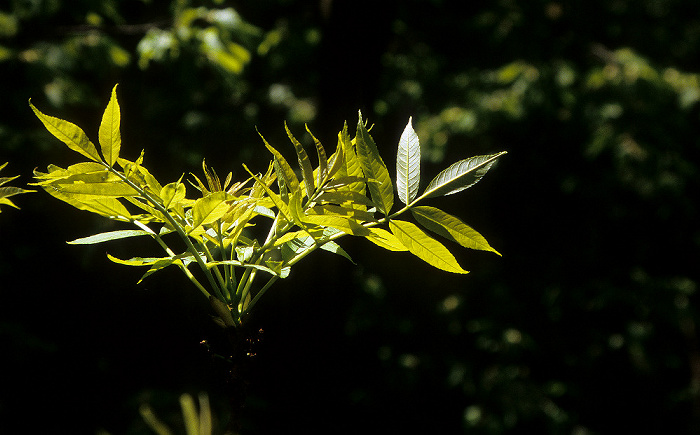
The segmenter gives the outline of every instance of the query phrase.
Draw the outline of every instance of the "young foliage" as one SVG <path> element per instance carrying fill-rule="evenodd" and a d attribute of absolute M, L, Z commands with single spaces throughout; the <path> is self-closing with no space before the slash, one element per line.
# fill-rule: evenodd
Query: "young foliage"
<path fill-rule="evenodd" d="M 232 183 L 230 173 L 223 184 L 214 170 L 203 163 L 204 183 L 194 174 L 192 184 L 199 194 L 190 198 L 182 179 L 161 185 L 144 165 L 144 152 L 134 162 L 121 157 L 120 112 L 115 86 L 99 127 L 100 152 L 79 127 L 67 121 L 46 115 L 29 102 L 30 107 L 50 132 L 69 147 L 90 160 L 64 168 L 50 164 L 46 172 L 35 171 L 35 183 L 53 196 L 79 209 L 88 211 L 137 227 L 92 235 L 68 242 L 72 244 L 91 244 L 136 237 L 150 236 L 164 251 L 161 257 L 121 259 L 108 255 L 109 259 L 119 264 L 149 267 L 141 280 L 166 267 L 177 266 L 210 301 L 222 327 L 239 326 L 264 293 L 280 278 L 286 278 L 295 264 L 319 248 L 353 261 L 336 241 L 344 236 L 363 237 L 380 247 L 393 252 L 407 251 L 435 267 L 453 273 L 466 273 L 446 246 L 411 222 L 397 218 L 409 210 L 417 223 L 430 231 L 464 247 L 497 253 L 481 235 L 456 217 L 433 207 L 416 205 L 426 198 L 456 193 L 477 183 L 504 152 L 462 160 L 438 174 L 420 196 L 420 145 L 410 119 L 399 141 L 397 157 L 396 192 L 404 207 L 392 214 L 395 191 L 389 172 L 360 113 L 354 138 L 349 135 L 347 123 L 339 133 L 336 149 L 329 157 L 322 143 L 306 128 L 314 143 L 318 164 L 315 168 L 302 144 L 285 124 L 285 129 L 295 151 L 302 180 L 280 151 L 261 137 L 272 159 L 265 173 L 256 173 L 243 165 L 250 178 L 244 182 Z M 173 246 L 171 234 L 176 234 L 185 247 L 178 252 Z M 266 236 L 254 235 L 266 220 L 270 224 Z M 264 283 L 255 285 L 258 277 L 264 277 Z"/>
<path fill-rule="evenodd" d="M 18 209 L 20 208 L 11 201 L 9 197 L 19 194 L 27 193 L 33 191 L 27 190 L 13 186 L 3 186 L 6 184 L 14 180 L 20 176 L 15 176 L 13 177 L 0 177 L 0 205 L 7 205 Z M 9 163 L 5 163 L 0 165 L 0 171 Z M 0 213 L 2 210 L 0 207 Z"/>

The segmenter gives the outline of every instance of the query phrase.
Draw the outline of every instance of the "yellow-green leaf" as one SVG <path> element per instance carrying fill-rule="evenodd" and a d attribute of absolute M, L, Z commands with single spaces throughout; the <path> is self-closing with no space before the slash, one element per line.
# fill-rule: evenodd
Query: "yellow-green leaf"
<path fill-rule="evenodd" d="M 299 165 L 302 171 L 302 174 L 306 189 L 307 195 L 309 197 L 314 193 L 315 189 L 313 170 L 313 168 L 309 159 L 308 155 L 302 145 L 292 134 L 285 121 L 285 129 L 290 140 L 294 145 L 298 160 Z"/>
<path fill-rule="evenodd" d="M 87 183 L 83 182 L 61 183 L 51 184 L 65 194 L 73 196 L 78 199 L 93 196 L 121 197 L 138 195 L 139 193 L 126 183 L 119 181 L 113 182 L 97 182 Z"/>
<path fill-rule="evenodd" d="M 71 149 L 87 157 L 96 162 L 102 161 L 93 143 L 88 138 L 84 131 L 76 125 L 70 122 L 54 117 L 45 114 L 40 111 L 32 104 L 30 99 L 29 104 L 35 114 L 50 133 L 63 142 Z"/>
<path fill-rule="evenodd" d="M 266 141 L 262 135 L 260 135 L 269 151 L 272 153 L 279 167 L 281 173 L 278 173 L 277 176 L 283 178 L 285 184 L 291 193 L 299 190 L 299 182 L 293 170 L 287 161 L 282 155 L 282 154 L 273 147 Z"/>
<path fill-rule="evenodd" d="M 426 228 L 449 239 L 454 241 L 467 248 L 494 252 L 500 256 L 499 252 L 492 248 L 482 235 L 458 218 L 434 207 L 424 206 L 418 206 L 411 209 L 412 214 L 417 221 Z"/>
<path fill-rule="evenodd" d="M 388 170 L 381 157 L 375 144 L 373 139 L 367 130 L 363 122 L 360 114 L 357 128 L 356 143 L 356 148 L 364 174 L 366 178 L 376 180 L 376 183 L 366 183 L 373 202 L 379 211 L 386 215 L 389 213 L 394 201 L 394 194 L 393 187 Z"/>
<path fill-rule="evenodd" d="M 307 131 L 312 138 L 314 142 L 317 152 L 319 165 L 317 171 L 317 175 L 316 184 L 320 187 L 323 183 L 328 173 L 328 161 L 326 153 L 324 148 L 320 141 L 312 134 L 308 126 L 309 125 L 305 125 Z"/>
<path fill-rule="evenodd" d="M 375 244 L 385 249 L 392 251 L 406 251 L 408 250 L 401 242 L 398 238 L 388 231 L 381 228 L 373 227 L 368 229 L 372 234 L 365 236 L 366 239 Z"/>
<path fill-rule="evenodd" d="M 181 201 L 185 199 L 186 191 L 185 185 L 179 181 L 178 182 L 170 183 L 165 186 L 161 189 L 160 196 L 163 202 L 163 206 L 167 209 L 177 204 Z"/>
<path fill-rule="evenodd" d="M 462 269 L 454 257 L 445 246 L 422 231 L 416 225 L 406 221 L 396 220 L 390 220 L 389 225 L 391 231 L 410 252 L 433 266 L 439 269 L 454 273 L 465 274 L 469 272 Z"/>
<path fill-rule="evenodd" d="M 118 159 L 121 145 L 120 124 L 120 108 L 117 100 L 116 91 L 117 85 L 115 85 L 112 91 L 110 100 L 103 115 L 99 130 L 99 141 L 104 159 L 111 168 Z"/>
<path fill-rule="evenodd" d="M 320 215 L 310 214 L 305 216 L 304 221 L 307 224 L 333 228 L 343 231 L 343 232 L 357 236 L 365 236 L 369 234 L 369 230 L 354 219 L 335 215 Z"/>
<path fill-rule="evenodd" d="M 206 196 L 195 201 L 192 210 L 192 231 L 203 225 L 209 224 L 219 219 L 230 209 L 230 205 L 226 203 L 227 197 L 226 192 L 221 191 L 217 192 L 213 192 Z"/>

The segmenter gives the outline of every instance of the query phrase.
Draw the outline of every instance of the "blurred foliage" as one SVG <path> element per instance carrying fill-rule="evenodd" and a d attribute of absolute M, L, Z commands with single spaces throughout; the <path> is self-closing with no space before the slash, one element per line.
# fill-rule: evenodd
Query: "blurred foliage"
<path fill-rule="evenodd" d="M 377 124 L 372 133 L 378 143 L 394 144 L 407 117 L 412 114 L 430 177 L 447 161 L 504 148 L 510 151 L 489 180 L 462 202 L 445 199 L 444 208 L 474 224 L 503 255 L 503 259 L 460 257 L 473 273 L 463 278 L 401 272 L 421 265 L 408 259 L 397 264 L 367 247 L 347 246 L 350 255 L 373 259 L 355 270 L 322 258 L 325 267 L 347 280 L 335 287 L 300 270 L 294 279 L 300 286 L 271 295 L 258 320 L 267 332 L 248 406 L 250 434 L 282 432 L 292 422 L 312 432 L 350 432 L 371 426 L 396 432 L 487 433 L 696 433 L 700 428 L 700 346 L 698 342 L 698 247 L 700 48 L 700 4 L 675 0 L 453 2 L 445 0 L 384 1 L 382 9 L 367 0 L 237 2 L 221 1 L 105 1 L 15 0 L 0 8 L 0 158 L 22 174 L 62 158 L 25 106 L 28 97 L 80 125 L 98 125 L 101 96 L 119 81 L 128 130 L 121 133 L 132 150 L 147 147 L 162 158 L 154 176 L 172 178 L 197 169 L 203 156 L 219 170 L 240 171 L 240 162 L 258 158 L 255 125 L 273 145 L 283 143 L 282 118 L 292 125 L 307 122 L 324 144 L 358 108 Z M 117 433 L 123 419 L 138 419 L 137 392 L 144 388 L 185 389 L 209 385 L 215 414 L 220 411 L 215 380 L 192 378 L 192 366 L 207 367 L 195 353 L 171 354 L 183 315 L 207 325 L 186 300 L 150 311 L 137 307 L 160 291 L 172 293 L 167 281 L 147 283 L 150 292 L 131 291 L 132 276 L 120 283 L 105 283 L 99 305 L 114 311 L 83 318 L 103 328 L 99 337 L 64 322 L 86 308 L 84 295 L 41 293 L 42 306 L 33 305 L 32 323 L 23 318 L 29 296 L 2 288 L 2 332 L 12 336 L 9 365 L 49 385 L 52 379 L 36 361 L 81 361 L 70 372 L 88 382 L 128 371 L 132 386 L 120 385 L 112 400 L 96 400 L 93 425 Z M 85 233 L 55 234 L 70 221 L 84 229 L 86 218 L 46 221 L 40 194 L 30 196 L 1 226 L 0 278 L 38 275 L 24 270 L 27 258 L 42 258 L 41 246 L 51 242 L 57 257 L 73 264 L 78 254 L 60 243 Z M 22 384 L 9 383 L 14 395 L 40 405 L 60 395 L 48 391 L 40 399 Z M 97 275 L 104 262 L 97 252 L 80 260 Z M 12 415 L 20 405 L 0 395 L 0 415 Z M 41 238 L 19 237 L 25 225 L 44 229 Z M 320 310 L 288 292 L 303 293 L 332 310 Z M 161 333 L 141 336 L 157 314 Z M 46 265 L 55 282 L 73 279 Z M 139 358 L 109 350 L 130 345 Z"/>

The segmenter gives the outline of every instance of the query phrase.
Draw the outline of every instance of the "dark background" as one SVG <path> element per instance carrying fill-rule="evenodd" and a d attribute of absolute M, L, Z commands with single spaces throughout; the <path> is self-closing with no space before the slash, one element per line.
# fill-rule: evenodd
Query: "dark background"
<path fill-rule="evenodd" d="M 369 429 L 394 433 L 697 433 L 700 429 L 700 349 L 697 336 L 699 142 L 700 58 L 700 4 L 680 0 L 514 1 L 224 1 L 13 0 L 0 7 L 0 163 L 10 161 L 1 176 L 22 175 L 12 183 L 24 187 L 35 168 L 76 163 L 81 159 L 45 131 L 26 104 L 29 97 L 40 110 L 81 125 L 93 140 L 112 87 L 117 82 L 122 115 L 123 156 L 133 159 L 145 148 L 145 164 L 163 184 L 200 169 L 202 157 L 220 173 L 244 179 L 241 163 L 263 171 L 269 159 L 254 128 L 290 157 L 283 121 L 308 144 L 304 122 L 331 151 L 345 119 L 354 126 L 358 108 L 375 126 L 372 134 L 391 168 L 399 135 L 411 115 L 423 149 L 423 184 L 455 160 L 505 150 L 509 152 L 475 188 L 430 203 L 460 217 L 484 235 L 504 257 L 450 247 L 470 274 L 462 277 L 440 272 L 405 253 L 389 254 L 362 240 L 340 240 L 358 265 L 324 252 L 308 258 L 264 297 L 251 324 L 266 331 L 251 371 L 244 433 L 355 433 Z M 22 210 L 4 207 L 0 219 L 0 432 L 150 433 L 137 411 L 146 402 L 172 427 L 184 434 L 177 398 L 181 393 L 209 393 L 220 434 L 230 413 L 219 370 L 198 342 L 217 333 L 205 300 L 177 270 L 165 270 L 136 285 L 143 271 L 109 263 L 105 251 L 122 258 L 149 254 L 155 247 L 140 240 L 89 246 L 68 246 L 64 242 L 119 226 L 74 209 L 40 192 L 13 198 Z"/>

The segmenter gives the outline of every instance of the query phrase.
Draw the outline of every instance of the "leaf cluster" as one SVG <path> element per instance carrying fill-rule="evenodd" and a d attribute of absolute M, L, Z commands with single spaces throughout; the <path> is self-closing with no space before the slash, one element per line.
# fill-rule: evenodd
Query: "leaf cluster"
<path fill-rule="evenodd" d="M 74 244 L 91 244 L 126 238 L 147 236 L 155 240 L 165 252 L 162 257 L 109 258 L 116 263 L 149 267 L 142 279 L 168 266 L 177 266 L 209 298 L 222 326 L 238 326 L 275 280 L 287 277 L 295 264 L 319 248 L 353 260 L 335 240 L 347 235 L 365 238 L 388 251 L 408 251 L 436 268 L 455 273 L 466 273 L 446 246 L 420 227 L 469 248 L 496 252 L 480 234 L 456 217 L 434 207 L 417 205 L 425 199 L 457 193 L 476 184 L 503 153 L 472 157 L 455 163 L 437 175 L 420 195 L 420 145 L 410 119 L 399 141 L 394 183 L 361 114 L 353 138 L 346 123 L 338 135 L 335 151 L 329 155 L 322 143 L 306 128 L 314 143 L 316 162 L 315 168 L 303 144 L 285 127 L 296 154 L 298 173 L 280 151 L 261 137 L 272 158 L 265 172 L 255 172 L 243 165 L 250 178 L 234 183 L 230 172 L 223 182 L 203 160 L 203 180 L 193 174 L 191 184 L 197 192 L 196 197 L 189 197 L 183 174 L 178 181 L 161 184 L 144 165 L 144 152 L 134 162 L 121 157 L 120 110 L 115 86 L 99 127 L 99 148 L 92 143 L 81 128 L 67 121 L 44 114 L 30 102 L 30 106 L 49 132 L 88 160 L 65 168 L 50 165 L 46 172 L 35 171 L 36 184 L 53 196 L 77 208 L 137 227 L 103 233 L 68 242 Z M 251 230 L 266 221 L 270 226 L 264 238 L 256 238 Z M 168 234 L 176 234 L 186 247 L 180 253 L 172 247 Z M 409 210 L 418 224 L 397 218 Z M 259 275 L 267 279 L 261 287 L 254 287 L 253 283 Z M 404 206 L 393 212 L 395 195 Z M 194 263 L 198 266 L 197 276 L 189 269 Z"/>
<path fill-rule="evenodd" d="M 20 208 L 11 201 L 9 197 L 19 194 L 27 193 L 32 191 L 13 186 L 6 186 L 6 184 L 14 180 L 20 176 L 15 176 L 11 177 L 0 177 L 0 205 L 7 205 L 16 208 Z M 5 163 L 0 165 L 0 171 L 9 163 Z M 0 213 L 2 210 L 0 208 Z"/>

